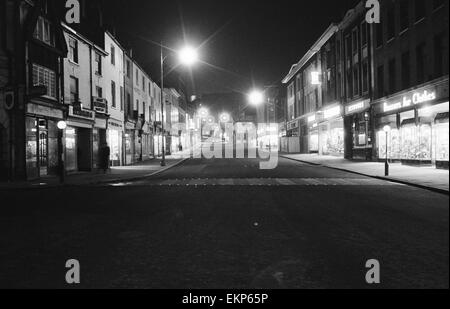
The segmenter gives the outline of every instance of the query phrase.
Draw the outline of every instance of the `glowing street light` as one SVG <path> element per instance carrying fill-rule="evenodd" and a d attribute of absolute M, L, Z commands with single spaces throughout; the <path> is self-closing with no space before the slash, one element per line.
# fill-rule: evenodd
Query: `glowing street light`
<path fill-rule="evenodd" d="M 261 91 L 255 90 L 254 89 L 248 96 L 249 103 L 255 106 L 258 106 L 264 102 L 264 95 Z"/>
<path fill-rule="evenodd" d="M 197 50 L 189 46 L 187 46 L 185 47 L 179 51 L 179 60 L 182 64 L 187 66 L 191 66 L 197 62 L 199 57 L 198 54 Z"/>
<path fill-rule="evenodd" d="M 58 129 L 61 130 L 65 130 L 67 127 L 67 123 L 64 121 L 59 121 L 57 124 Z"/>
<path fill-rule="evenodd" d="M 161 148 L 162 148 L 162 155 L 161 166 L 166 166 L 165 145 L 164 119 L 164 63 L 168 56 L 164 56 L 164 48 L 161 42 L 161 64 L 160 62 L 161 68 L 161 92 L 160 96 L 161 102 L 161 117 L 162 121 L 161 122 L 162 140 L 163 140 Z M 187 66 L 191 66 L 198 61 L 198 55 L 197 50 L 191 47 L 187 46 L 178 52 L 178 55 L 180 63 Z"/>
<path fill-rule="evenodd" d="M 208 109 L 203 107 L 204 108 L 200 108 L 198 112 L 200 116 L 200 118 L 206 118 L 209 114 L 209 113 Z"/>
<path fill-rule="evenodd" d="M 231 122 L 230 121 L 231 117 L 230 116 L 228 113 L 224 113 L 220 115 L 220 122 L 225 123 Z"/>

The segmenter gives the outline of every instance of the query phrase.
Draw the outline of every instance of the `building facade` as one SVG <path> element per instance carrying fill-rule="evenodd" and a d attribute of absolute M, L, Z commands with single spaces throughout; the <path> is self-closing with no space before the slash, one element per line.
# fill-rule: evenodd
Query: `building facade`
<path fill-rule="evenodd" d="M 42 0 L 40 1 L 2 1 L 1 14 L 5 14 L 1 19 L 1 50 L 0 54 L 2 105 L 0 109 L 1 129 L 1 163 L 8 166 L 1 169 L 7 173 L 7 178 L 14 180 L 33 179 L 57 174 L 61 165 L 61 158 L 62 148 L 56 123 L 64 119 L 67 112 L 62 94 L 62 84 L 63 59 L 66 55 L 67 50 L 58 13 L 55 9 L 55 2 Z"/>
<path fill-rule="evenodd" d="M 65 132 L 65 164 L 66 172 L 91 171 L 100 167 L 100 149 L 106 145 L 106 132 L 108 108 L 106 99 L 104 97 L 105 82 L 104 73 L 104 60 L 107 54 L 103 49 L 97 46 L 68 26 L 64 25 L 64 34 L 68 48 L 68 56 L 64 61 L 64 101 L 68 108 L 67 125 Z"/>
<path fill-rule="evenodd" d="M 124 99 L 124 67 L 123 63 L 124 59 L 124 49 L 113 35 L 109 32 L 105 32 L 104 48 L 108 54 L 105 60 L 105 76 L 107 77 L 105 83 L 105 97 L 108 103 L 108 111 L 110 118 L 108 119 L 107 130 L 107 139 L 110 150 L 110 162 L 111 166 L 119 166 L 124 164 L 123 138 L 125 134 Z"/>
<path fill-rule="evenodd" d="M 440 168 L 448 168 L 449 154 L 449 120 L 448 69 L 449 5 L 448 1 L 381 1 L 382 18 L 385 22 L 378 25 L 373 41 L 375 47 L 374 56 L 375 85 L 373 106 L 375 138 L 374 156 L 379 159 L 386 158 L 406 164 L 434 165 Z"/>

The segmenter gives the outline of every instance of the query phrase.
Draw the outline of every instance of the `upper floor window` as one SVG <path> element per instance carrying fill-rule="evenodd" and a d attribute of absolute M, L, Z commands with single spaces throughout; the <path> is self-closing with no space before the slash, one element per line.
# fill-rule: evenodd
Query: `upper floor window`
<path fill-rule="evenodd" d="M 395 9 L 394 5 L 391 5 L 388 10 L 387 21 L 387 40 L 390 40 L 394 38 L 396 34 L 395 19 Z"/>
<path fill-rule="evenodd" d="M 73 104 L 78 102 L 79 100 L 79 82 L 78 78 L 74 77 L 75 76 L 70 76 L 70 103 L 72 103 Z"/>
<path fill-rule="evenodd" d="M 115 65 L 116 62 L 115 59 L 116 61 L 115 57 L 116 59 L 115 52 L 115 48 L 112 44 L 110 49 L 111 53 L 110 52 L 111 59 L 111 64 L 114 65 Z"/>
<path fill-rule="evenodd" d="M 78 63 L 78 41 L 75 39 L 71 37 L 69 37 L 69 60 L 75 63 Z"/>
<path fill-rule="evenodd" d="M 139 72 L 137 68 L 136 71 L 136 85 L 139 86 Z"/>
<path fill-rule="evenodd" d="M 142 89 L 145 93 L 146 88 L 145 90 L 146 85 L 145 87 L 146 84 L 145 82 L 145 78 L 143 75 L 142 78 Z"/>
<path fill-rule="evenodd" d="M 367 45 L 368 41 L 368 28 L 367 23 L 363 22 L 361 25 L 361 46 L 364 47 Z"/>
<path fill-rule="evenodd" d="M 34 64 L 32 69 L 33 73 L 33 86 L 46 86 L 47 90 L 47 96 L 51 97 L 56 99 L 56 77 L 55 72 L 51 70 L 41 66 Z"/>
<path fill-rule="evenodd" d="M 130 75 L 132 74 L 131 71 L 131 62 L 128 60 L 127 59 L 126 66 L 126 74 L 129 79 L 131 79 L 132 76 Z"/>
<path fill-rule="evenodd" d="M 116 85 L 114 81 L 111 81 L 111 106 L 114 108 L 116 108 L 117 105 L 116 100 Z"/>
<path fill-rule="evenodd" d="M 95 73 L 98 75 L 102 75 L 102 58 L 100 54 L 99 53 L 95 53 Z"/>
<path fill-rule="evenodd" d="M 48 20 L 41 16 L 39 16 L 36 26 L 34 34 L 34 38 L 35 38 L 49 45 L 54 47 L 55 45 L 55 37 L 53 28 L 52 24 Z"/>
<path fill-rule="evenodd" d="M 409 26 L 409 6 L 410 0 L 402 0 L 400 3 L 400 31 L 405 31 Z"/>
<path fill-rule="evenodd" d="M 443 6 L 444 6 L 445 2 L 445 0 L 433 0 L 433 9 L 435 9 L 435 10 Z"/>
<path fill-rule="evenodd" d="M 96 96 L 99 98 L 103 98 L 103 89 L 101 87 L 97 86 L 96 87 Z"/>
<path fill-rule="evenodd" d="M 421 20 L 421 19 L 425 18 L 426 12 L 426 5 L 425 0 L 414 0 L 415 5 L 415 20 L 416 22 Z"/>

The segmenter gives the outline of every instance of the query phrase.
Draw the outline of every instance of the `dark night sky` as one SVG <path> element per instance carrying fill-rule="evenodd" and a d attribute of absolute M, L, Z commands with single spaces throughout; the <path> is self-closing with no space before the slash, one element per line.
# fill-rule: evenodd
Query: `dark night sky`
<path fill-rule="evenodd" d="M 280 0 L 276 1 L 234 0 L 219 1 L 191 0 L 178 1 L 170 0 L 161 1 L 145 0 L 110 1 L 109 12 L 112 12 L 118 35 L 124 44 L 133 46 L 135 58 L 148 70 L 154 80 L 157 81 L 159 60 L 158 47 L 149 41 L 163 42 L 166 46 L 176 49 L 183 45 L 184 40 L 194 46 L 202 46 L 200 50 L 201 60 L 209 64 L 198 64 L 192 71 L 195 94 L 218 92 L 236 91 L 245 92 L 253 86 L 259 87 L 278 82 L 286 75 L 293 63 L 297 62 L 331 22 L 339 22 L 347 10 L 357 4 L 359 0 L 332 0 L 294 1 Z"/>

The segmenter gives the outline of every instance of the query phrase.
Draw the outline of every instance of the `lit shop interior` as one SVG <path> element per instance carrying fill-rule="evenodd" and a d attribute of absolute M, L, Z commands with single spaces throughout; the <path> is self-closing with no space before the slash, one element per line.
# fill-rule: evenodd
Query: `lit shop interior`
<path fill-rule="evenodd" d="M 319 124 L 316 123 L 312 123 L 312 119 L 309 119 L 310 124 L 309 137 L 309 153 L 315 153 L 317 152 L 322 155 L 344 156 L 344 123 L 343 118 L 341 115 L 341 106 L 337 106 L 326 110 L 322 113 L 324 121 Z"/>
<path fill-rule="evenodd" d="M 383 117 L 379 118 L 377 129 L 377 135 L 378 155 L 379 159 L 386 159 L 386 134 L 387 136 L 387 156 L 390 161 L 399 161 L 405 164 L 420 165 L 436 165 L 437 168 L 444 168 L 448 169 L 449 155 L 449 103 L 438 104 Z"/>

